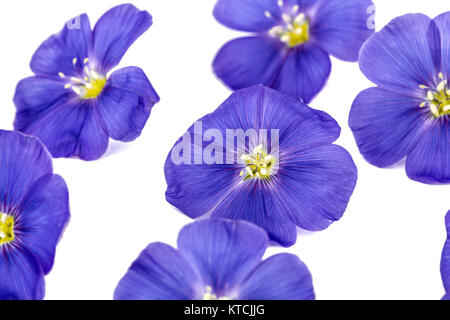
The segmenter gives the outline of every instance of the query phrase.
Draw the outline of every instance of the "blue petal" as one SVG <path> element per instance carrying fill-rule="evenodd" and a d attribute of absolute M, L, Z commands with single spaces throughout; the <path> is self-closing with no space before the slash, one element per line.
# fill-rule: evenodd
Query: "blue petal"
<path fill-rule="evenodd" d="M 375 13 L 369 9 L 374 6 L 371 0 L 320 0 L 309 4 L 306 13 L 310 13 L 311 25 L 311 36 L 312 40 L 320 45 L 325 50 L 332 55 L 342 60 L 357 62 L 359 55 L 359 51 L 364 42 L 374 33 L 374 26 L 369 25 L 371 15 Z"/>
<path fill-rule="evenodd" d="M 323 230 L 343 216 L 354 190 L 357 179 L 357 169 L 350 154 L 344 149 L 335 145 L 322 145 L 304 150 L 296 151 L 284 156 L 283 163 L 280 167 L 273 191 L 280 196 L 279 202 L 281 202 L 297 225 L 306 230 L 315 231 Z"/>
<path fill-rule="evenodd" d="M 185 255 L 192 265 L 196 266 L 199 274 L 203 280 L 203 283 L 213 288 L 215 294 L 219 297 L 229 297 L 233 298 L 237 292 L 238 286 L 255 268 L 260 262 L 268 245 L 268 239 L 266 233 L 261 229 L 251 224 L 240 221 L 233 222 L 227 221 L 208 219 L 192 223 L 181 230 L 178 240 L 178 249 Z"/>
<path fill-rule="evenodd" d="M 281 11 L 276 0 L 218 0 L 214 9 L 214 15 L 217 20 L 224 25 L 230 28 L 242 31 L 255 32 L 259 32 L 266 31 L 273 27 L 277 24 L 277 18 L 281 16 Z M 266 16 L 266 11 L 271 13 L 272 18 Z"/>
<path fill-rule="evenodd" d="M 445 75 L 449 78 L 450 76 L 450 12 L 447 12 L 440 15 L 434 19 L 435 24 L 436 24 L 439 30 L 441 38 L 441 57 L 442 69 Z"/>
<path fill-rule="evenodd" d="M 50 155 L 41 143 L 37 139 L 14 132 L 0 130 L 0 212 L 6 213 L 15 212 L 35 183 L 44 176 L 52 173 L 52 163 Z"/>
<path fill-rule="evenodd" d="M 58 101 L 47 109 L 45 109 L 37 115 L 29 114 L 25 118 L 23 114 L 20 119 L 16 117 L 15 129 L 28 134 L 36 136 L 43 142 L 55 158 L 60 157 L 67 157 L 78 156 L 82 159 L 87 160 L 92 160 L 98 158 L 106 151 L 108 140 L 108 135 L 103 131 L 101 120 L 96 116 L 95 105 L 90 100 L 82 101 L 75 97 L 69 97 Z"/>
<path fill-rule="evenodd" d="M 57 77 L 61 71 L 67 76 L 77 76 L 82 69 L 84 59 L 88 58 L 92 39 L 90 23 L 88 17 L 84 14 L 77 18 L 79 22 L 79 27 L 75 25 L 66 24 L 60 33 L 52 36 L 43 43 L 34 54 L 31 63 L 31 68 L 34 73 L 38 75 L 51 76 Z M 74 66 L 73 59 L 77 58 L 77 62 Z"/>
<path fill-rule="evenodd" d="M 155 243 L 149 245 L 132 265 L 126 274 L 119 283 L 115 290 L 114 295 L 114 300 L 191 300 L 199 298 L 201 285 L 201 281 L 195 273 L 186 259 L 175 249 L 167 245 L 160 243 Z"/>
<path fill-rule="evenodd" d="M 287 52 L 284 46 L 281 42 L 269 37 L 248 37 L 236 39 L 226 44 L 218 53 L 213 63 L 213 69 L 217 76 L 228 86 L 233 90 L 237 90 L 259 84 L 269 85 L 275 80 L 282 65 L 285 56 Z"/>
<path fill-rule="evenodd" d="M 114 72 L 108 80 L 107 85 L 99 98 L 97 105 L 97 111 L 105 126 L 107 132 L 111 138 L 125 142 L 132 141 L 139 137 L 150 115 L 152 107 L 159 101 L 159 98 L 143 71 L 135 67 L 128 67 Z"/>
<path fill-rule="evenodd" d="M 65 84 L 58 79 L 39 77 L 29 77 L 19 82 L 17 86 L 14 98 L 14 102 L 16 106 L 17 111 L 14 125 L 17 130 L 21 131 L 30 125 L 30 121 L 51 110 L 53 106 L 62 100 L 66 100 L 76 96 L 72 90 L 66 90 L 64 87 Z"/>
<path fill-rule="evenodd" d="M 371 88 L 360 93 L 354 102 L 350 114 L 349 125 L 352 130 L 361 153 L 370 163 L 379 167 L 388 167 L 402 160 L 416 145 L 424 130 L 429 108 L 419 108 L 423 100 L 418 98 L 398 94 L 379 88 Z"/>
<path fill-rule="evenodd" d="M 113 8 L 104 14 L 99 20 L 94 28 L 93 41 L 93 53 L 99 65 L 99 73 L 104 74 L 116 66 L 117 66 L 128 49 L 143 33 L 149 29 L 152 24 L 152 17 L 147 11 L 141 11 L 131 4 L 125 4 Z"/>
<path fill-rule="evenodd" d="M 252 274 L 247 278 L 242 286 L 240 296 L 240 300 L 314 300 L 315 296 L 312 281 L 312 277 L 306 265 L 295 256 L 290 254 L 279 254 L 269 258 L 256 268 Z"/>
<path fill-rule="evenodd" d="M 444 287 L 447 293 L 448 297 L 447 299 L 450 299 L 450 210 L 447 214 L 445 219 L 448 236 L 444 246 L 441 262 L 441 273 L 444 285 Z"/>
<path fill-rule="evenodd" d="M 360 67 L 363 72 L 371 81 L 384 88 L 390 90 L 402 91 L 413 96 L 423 95 L 419 87 L 421 85 L 434 86 L 440 70 L 436 70 L 434 56 L 431 52 L 429 40 L 429 28 L 432 20 L 426 16 L 421 14 L 408 14 L 393 20 L 383 29 L 368 40 L 362 48 L 360 56 Z"/>
<path fill-rule="evenodd" d="M 331 72 L 331 61 L 328 54 L 318 46 L 313 44 L 299 47 L 291 51 L 284 62 L 279 75 L 272 87 L 284 93 L 300 97 L 306 103 L 310 102 L 323 88 Z"/>
<path fill-rule="evenodd" d="M 271 240 L 276 242 L 283 246 L 288 247 L 296 243 L 297 233 L 295 222 L 288 207 L 285 203 L 284 194 L 278 192 L 276 187 L 260 182 L 249 181 L 233 189 L 228 193 L 226 198 L 216 207 L 212 213 L 212 217 L 216 218 L 248 221 L 263 228 L 268 234 Z"/>
<path fill-rule="evenodd" d="M 15 223 L 15 239 L 30 251 L 42 267 L 44 274 L 48 274 L 52 267 L 55 254 L 56 246 L 64 229 L 68 222 L 70 215 L 68 195 L 67 187 L 64 180 L 58 175 L 46 175 L 37 182 L 30 190 L 27 196 L 18 208 L 18 212 Z"/>
<path fill-rule="evenodd" d="M 44 298 L 45 290 L 44 275 L 41 267 L 37 262 L 32 254 L 27 249 L 20 246 L 10 246 L 4 245 L 0 247 L 0 300 L 41 300 Z"/>
<path fill-rule="evenodd" d="M 450 183 L 450 127 L 447 119 L 433 119 L 427 121 L 424 126 L 424 131 L 422 136 L 418 143 L 408 155 L 406 162 L 406 172 L 411 179 L 421 182 L 431 184 L 445 184 Z"/>

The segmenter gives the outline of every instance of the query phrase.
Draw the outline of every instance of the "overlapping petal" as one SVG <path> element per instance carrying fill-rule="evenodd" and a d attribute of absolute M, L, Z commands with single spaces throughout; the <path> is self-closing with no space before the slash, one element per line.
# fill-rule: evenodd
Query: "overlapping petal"
<path fill-rule="evenodd" d="M 119 63 L 125 53 L 128 49 L 145 31 L 149 29 L 152 24 L 152 17 L 147 11 L 141 11 L 131 4 L 126 4 L 115 7 L 107 12 L 100 18 L 95 27 L 93 33 L 93 51 L 99 67 L 99 73 L 105 74 Z"/>
<path fill-rule="evenodd" d="M 19 244 L 23 246 L 32 253 L 41 266 L 44 274 L 48 274 L 52 267 L 55 254 L 56 246 L 64 229 L 68 222 L 70 215 L 68 190 L 65 182 L 59 175 L 47 175 L 38 180 L 29 191 L 27 196 L 17 209 L 20 213 L 16 216 L 15 227 L 15 236 Z"/>
<path fill-rule="evenodd" d="M 441 57 L 442 69 L 447 77 L 450 77 L 450 12 L 447 12 L 440 15 L 434 19 L 434 23 L 435 23 L 439 31 L 440 37 L 441 50 L 440 55 Z"/>
<path fill-rule="evenodd" d="M 371 88 L 360 93 L 354 102 L 350 114 L 349 125 L 352 130 L 361 153 L 370 163 L 379 167 L 385 167 L 390 166 L 398 162 L 407 156 L 410 151 L 415 147 L 418 141 L 423 135 L 426 128 L 425 123 L 429 113 L 427 108 L 420 108 L 422 100 L 413 96 L 402 95 L 380 88 Z"/>
<path fill-rule="evenodd" d="M 439 183 L 443 184 L 450 183 L 450 122 L 446 119 L 435 119 L 430 115 L 431 119 L 424 124 L 425 129 L 423 135 L 416 145 L 408 155 L 406 163 L 406 172 L 411 179 L 428 184 L 434 184 Z"/>
<path fill-rule="evenodd" d="M 434 57 L 430 48 L 430 40 L 429 35 L 430 25 L 432 20 L 423 14 L 408 14 L 394 19 L 385 27 L 368 40 L 361 49 L 359 65 L 362 71 L 371 81 L 384 89 L 393 91 L 402 92 L 408 95 L 420 97 L 423 93 L 419 88 L 420 85 L 434 86 L 440 71 L 436 69 Z"/>
<path fill-rule="evenodd" d="M 22 247 L 0 246 L 0 300 L 40 300 L 44 298 L 45 290 L 44 275 L 41 267 L 30 251 Z"/>
<path fill-rule="evenodd" d="M 213 63 L 213 69 L 217 76 L 228 86 L 234 90 L 242 89 L 248 87 L 259 84 L 270 85 L 276 78 L 282 65 L 287 52 L 283 44 L 276 40 L 268 37 L 246 37 L 233 40 L 226 44 L 218 53 Z"/>
<path fill-rule="evenodd" d="M 52 173 L 53 168 L 50 155 L 38 140 L 18 133 L 0 130 L 0 212 L 4 213 L 15 212 L 27 195 L 34 184 L 43 177 Z"/>
<path fill-rule="evenodd" d="M 96 111 L 103 122 L 107 133 L 112 139 L 128 142 L 136 139 L 141 133 L 150 115 L 152 107 L 159 101 L 159 98 L 145 74 L 140 68 L 134 67 L 129 67 L 118 70 L 111 75 L 105 88 L 96 105 Z"/>
<path fill-rule="evenodd" d="M 283 163 L 280 167 L 273 192 L 279 195 L 280 201 L 293 220 L 295 224 L 307 230 L 316 231 L 325 229 L 332 223 L 341 219 L 346 209 L 355 187 L 357 179 L 357 169 L 350 154 L 342 147 L 328 144 L 313 147 L 295 152 L 291 152 L 283 159 Z"/>
<path fill-rule="evenodd" d="M 167 245 L 160 243 L 155 243 L 149 245 L 132 265 L 125 276 L 119 283 L 114 294 L 114 299 L 119 300 L 189 300 L 201 298 L 199 289 L 204 289 L 201 285 L 200 279 L 184 256 L 177 250 Z"/>
<path fill-rule="evenodd" d="M 281 10 L 277 3 L 277 0 L 218 0 L 214 9 L 214 16 L 219 22 L 230 28 L 242 31 L 255 32 L 259 32 L 266 31 L 273 27 L 276 23 L 275 19 L 281 16 Z M 267 17 L 266 12 L 270 12 L 273 18 Z"/>
<path fill-rule="evenodd" d="M 91 51 L 92 35 L 91 28 L 88 16 L 84 14 L 67 23 L 59 34 L 53 35 L 40 46 L 33 56 L 31 63 L 31 69 L 36 75 L 43 76 L 57 77 L 60 72 L 68 76 L 77 76 L 82 68 L 84 59 L 89 57 L 90 49 Z M 78 59 L 74 67 L 73 60 Z"/>
<path fill-rule="evenodd" d="M 306 103 L 310 102 L 324 87 L 331 72 L 331 61 L 328 54 L 318 46 L 314 44 L 309 44 L 292 49 L 288 54 L 284 62 L 276 79 L 270 86 L 284 93 L 299 97 Z"/>
<path fill-rule="evenodd" d="M 308 1 L 300 0 L 301 6 L 311 18 L 311 38 L 330 54 L 344 61 L 357 61 L 359 56 L 359 51 L 364 42 L 374 33 L 375 26 L 371 24 L 373 18 L 370 16 L 374 14 L 374 6 L 371 0 L 328 0 Z"/>
<path fill-rule="evenodd" d="M 269 258 L 260 264 L 244 282 L 240 291 L 240 300 L 314 300 L 315 296 L 312 281 L 312 277 L 306 265 L 295 256 L 290 254 L 279 254 Z"/>
<path fill-rule="evenodd" d="M 256 267 L 260 262 L 268 245 L 268 239 L 266 233 L 261 229 L 251 224 L 239 221 L 235 222 L 216 220 L 204 220 L 189 225 L 182 229 L 179 235 L 178 242 L 178 248 L 193 266 L 195 266 L 205 285 L 214 288 L 215 292 L 218 297 L 233 297 L 237 294 L 238 286 Z"/>

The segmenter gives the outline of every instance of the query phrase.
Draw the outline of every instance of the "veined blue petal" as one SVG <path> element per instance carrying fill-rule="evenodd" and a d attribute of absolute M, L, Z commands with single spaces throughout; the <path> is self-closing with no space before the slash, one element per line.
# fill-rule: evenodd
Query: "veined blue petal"
<path fill-rule="evenodd" d="M 149 245 L 132 265 L 126 274 L 119 283 L 115 290 L 114 297 L 115 300 L 188 300 L 199 299 L 201 285 L 201 281 L 188 262 L 182 254 L 175 249 L 167 245 L 160 243 L 155 243 Z"/>
<path fill-rule="evenodd" d="M 234 90 L 242 89 L 248 87 L 259 84 L 269 85 L 275 80 L 282 65 L 284 57 L 287 53 L 285 46 L 280 41 L 267 37 L 261 37 L 251 37 L 239 38 L 231 41 L 221 48 L 213 63 L 213 69 L 217 76 L 228 86 Z"/>
<path fill-rule="evenodd" d="M 18 242 L 31 252 L 41 266 L 44 274 L 48 274 L 52 267 L 55 254 L 56 246 L 64 229 L 68 222 L 70 216 L 68 192 L 65 181 L 59 175 L 47 175 L 38 180 L 29 191 L 27 196 L 17 209 L 17 213 L 15 224 L 15 237 Z"/>
<path fill-rule="evenodd" d="M 296 243 L 297 235 L 296 225 L 288 206 L 285 203 L 284 194 L 278 192 L 274 186 L 269 182 L 250 181 L 244 182 L 241 181 L 240 185 L 234 188 L 228 193 L 226 198 L 219 203 L 212 213 L 212 217 L 223 219 L 242 220 L 250 222 L 264 229 L 268 234 L 271 240 L 276 242 L 283 246 L 288 247 Z"/>
<path fill-rule="evenodd" d="M 219 297 L 226 297 L 233 298 L 238 292 L 238 286 L 256 267 L 260 262 L 268 245 L 268 239 L 266 233 L 261 229 L 251 224 L 240 221 L 233 222 L 220 220 L 213 220 L 209 219 L 196 222 L 187 226 L 181 230 L 178 240 L 178 247 L 181 253 L 186 256 L 191 265 L 196 266 L 198 273 L 203 280 L 204 284 L 213 288 L 215 294 Z"/>
<path fill-rule="evenodd" d="M 141 11 L 131 4 L 125 4 L 113 8 L 104 14 L 99 20 L 94 28 L 93 37 L 93 53 L 99 65 L 99 73 L 105 74 L 119 63 L 128 49 L 143 33 L 149 29 L 152 24 L 152 17 L 147 11 Z"/>
<path fill-rule="evenodd" d="M 108 80 L 107 84 L 98 100 L 96 109 L 105 126 L 107 132 L 111 138 L 125 142 L 132 141 L 139 137 L 150 115 L 152 107 L 159 101 L 159 98 L 145 74 L 142 70 L 136 67 L 128 67 L 114 72 Z"/>
<path fill-rule="evenodd" d="M 429 113 L 429 108 L 420 108 L 422 99 L 395 93 L 379 88 L 371 88 L 360 93 L 354 102 L 350 114 L 349 125 L 352 130 L 361 153 L 370 163 L 379 167 L 388 167 L 402 160 L 416 146 L 418 139 L 420 139 L 425 129 L 425 123 Z"/>
<path fill-rule="evenodd" d="M 260 264 L 244 282 L 241 288 L 240 299 L 243 300 L 314 300 L 315 296 L 313 286 L 312 277 L 306 265 L 295 256 L 290 254 L 279 254 L 269 258 Z"/>
<path fill-rule="evenodd" d="M 291 216 L 297 225 L 306 230 L 315 231 L 323 230 L 343 216 L 354 190 L 357 179 L 357 169 L 350 154 L 340 146 L 332 145 L 323 145 L 296 152 L 290 152 L 285 156 L 281 155 L 284 159 L 274 180 L 273 192 L 279 196 L 279 202 L 283 204 L 287 213 Z"/>
<path fill-rule="evenodd" d="M 287 94 L 300 97 L 306 103 L 310 102 L 323 88 L 331 72 L 331 61 L 328 54 L 318 46 L 313 44 L 309 44 L 304 46 L 298 47 L 290 51 L 281 68 L 279 75 L 271 87 Z"/>
<path fill-rule="evenodd" d="M 417 144 L 407 156 L 406 165 L 406 172 L 411 179 L 421 182 L 431 184 L 445 184 L 450 183 L 450 128 L 448 119 L 433 119 L 428 120 L 426 124 L 421 138 Z"/>
<path fill-rule="evenodd" d="M 374 14 L 372 1 L 368 0 L 320 0 L 306 3 L 306 14 L 310 14 L 311 24 L 311 38 L 330 54 L 342 60 L 349 61 L 357 61 L 359 56 L 359 51 L 362 45 L 374 31 L 374 26 L 369 24 L 371 15 Z"/>
<path fill-rule="evenodd" d="M 0 300 L 41 300 L 44 298 L 45 290 L 44 275 L 41 267 L 37 262 L 32 254 L 26 248 L 18 246 L 19 247 L 6 246 L 0 246 Z"/>
<path fill-rule="evenodd" d="M 88 57 L 92 41 L 91 28 L 88 16 L 84 14 L 67 23 L 59 34 L 53 35 L 42 44 L 35 53 L 31 62 L 31 68 L 34 73 L 38 75 L 58 77 L 58 73 L 62 72 L 67 76 L 77 76 L 82 69 L 84 59 Z M 73 59 L 77 59 L 75 65 Z"/>
<path fill-rule="evenodd" d="M 66 90 L 64 87 L 64 83 L 58 79 L 43 77 L 29 77 L 19 82 L 17 86 L 14 98 L 14 102 L 16 106 L 17 111 L 14 126 L 16 130 L 21 131 L 30 125 L 30 122 L 34 119 L 52 110 L 53 106 L 58 104 L 62 100 L 66 100 L 71 97 L 75 97 L 75 93 L 71 90 Z"/>
<path fill-rule="evenodd" d="M 433 20 L 438 27 L 441 38 L 441 58 L 442 68 L 447 77 L 450 77 L 450 12 L 447 12 L 440 15 Z"/>
<path fill-rule="evenodd" d="M 255 32 L 260 32 L 268 30 L 277 24 L 277 20 L 281 15 L 281 10 L 277 3 L 277 0 L 218 0 L 214 9 L 214 15 L 217 20 L 224 25 L 230 28 L 242 31 Z"/>
<path fill-rule="evenodd" d="M 38 116 L 31 116 L 27 119 L 26 126 L 16 126 L 16 129 L 28 134 L 36 136 L 43 142 L 54 157 L 67 157 L 78 156 L 85 160 L 92 160 L 97 158 L 103 154 L 106 149 L 107 143 L 107 136 L 102 127 L 100 120 L 96 117 L 94 112 L 95 104 L 90 101 L 81 101 L 76 98 L 71 98 L 59 101 L 49 110 Z"/>
<path fill-rule="evenodd" d="M 447 299 L 450 300 L 450 211 L 449 211 L 446 216 L 445 220 L 448 236 L 445 243 L 442 255 L 441 264 L 441 272 L 442 278 L 444 285 L 444 287 L 447 293 Z"/>
<path fill-rule="evenodd" d="M 363 45 L 360 55 L 360 67 L 363 73 L 373 82 L 385 89 L 390 90 L 402 91 L 409 95 L 417 96 L 421 94 L 420 85 L 433 86 L 440 70 L 436 70 L 435 61 L 430 49 L 429 36 L 428 38 L 430 25 L 432 20 L 423 14 L 407 14 L 393 20 L 379 32 L 378 32 Z"/>
<path fill-rule="evenodd" d="M 15 212 L 35 183 L 44 176 L 52 173 L 52 163 L 50 155 L 41 143 L 35 138 L 27 136 L 14 132 L 0 130 L 0 212 L 5 213 Z"/>

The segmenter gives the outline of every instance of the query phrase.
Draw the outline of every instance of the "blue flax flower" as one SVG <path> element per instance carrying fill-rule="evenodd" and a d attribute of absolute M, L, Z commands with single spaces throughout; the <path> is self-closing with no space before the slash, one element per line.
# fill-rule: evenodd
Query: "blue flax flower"
<path fill-rule="evenodd" d="M 306 104 L 323 88 L 331 72 L 330 54 L 344 61 L 357 61 L 360 48 L 363 43 L 374 31 L 373 19 L 374 7 L 370 0 L 218 0 L 214 12 L 216 19 L 227 27 L 241 31 L 256 33 L 253 35 L 233 40 L 221 48 L 214 61 L 213 68 L 218 77 L 228 86 L 234 90 L 260 84 L 276 89 L 284 93 L 301 97 Z"/>
<path fill-rule="evenodd" d="M 372 164 L 379 167 L 389 167 L 406 158 L 406 172 L 411 179 L 428 184 L 450 183 L 450 13 L 444 13 L 433 20 L 422 14 L 408 14 L 397 18 L 368 40 L 361 50 L 360 67 L 362 71 L 377 87 L 370 88 L 360 93 L 354 102 L 350 115 L 349 123 L 361 153 Z"/>
<path fill-rule="evenodd" d="M 44 297 L 45 289 L 44 276 L 50 272 L 54 259 L 56 246 L 69 219 L 68 191 L 64 180 L 59 176 L 53 174 L 51 156 L 39 140 L 16 132 L 0 131 L 0 300 L 13 299 L 29 300 L 40 299 Z"/>
<path fill-rule="evenodd" d="M 23 80 L 18 84 L 14 100 L 17 110 L 14 126 L 17 131 L 36 136 L 45 144 L 54 157 L 67 157 L 76 156 L 85 160 L 94 160 L 102 156 L 107 149 L 109 138 L 126 142 L 134 140 L 139 136 L 147 121 L 153 106 L 159 98 L 143 71 L 136 67 L 129 67 L 117 70 L 108 77 L 108 72 L 118 64 L 127 50 L 139 36 L 145 32 L 152 24 L 152 18 L 147 12 L 139 10 L 131 5 L 122 5 L 112 9 L 102 16 L 92 31 L 89 19 L 85 13 L 66 24 L 60 33 L 52 36 L 39 47 L 31 60 L 31 69 L 36 75 Z"/>
<path fill-rule="evenodd" d="M 292 254 L 279 254 L 262 261 L 263 256 L 268 246 L 268 236 L 261 228 L 246 222 L 207 219 L 190 224 L 182 229 L 178 238 L 178 250 L 163 243 L 151 243 L 141 254 L 118 285 L 113 298 L 120 300 L 311 300 L 315 298 L 311 275 L 304 263 Z"/>
<path fill-rule="evenodd" d="M 168 186 L 166 197 L 169 202 L 191 218 L 197 218 L 207 214 L 217 218 L 246 220 L 264 228 L 272 239 L 285 247 L 295 243 L 297 236 L 296 226 L 313 231 L 325 229 L 333 222 L 341 218 L 352 194 L 357 180 L 357 170 L 349 153 L 341 147 L 333 144 L 340 135 L 340 127 L 328 114 L 311 109 L 298 99 L 259 85 L 236 92 L 214 112 L 206 116 L 193 125 L 174 147 L 165 164 L 165 173 Z M 174 155 L 184 153 L 182 161 L 178 161 Z M 226 137 L 226 142 L 220 144 L 221 137 Z M 202 133 L 198 129 L 199 123 L 202 127 Z M 185 146 L 181 152 L 180 146 Z"/>
<path fill-rule="evenodd" d="M 443 298 L 443 300 L 450 300 L 450 210 L 447 214 L 446 219 L 446 225 L 448 236 L 443 250 L 441 264 L 441 272 L 444 285 L 446 291 L 446 295 Z"/>

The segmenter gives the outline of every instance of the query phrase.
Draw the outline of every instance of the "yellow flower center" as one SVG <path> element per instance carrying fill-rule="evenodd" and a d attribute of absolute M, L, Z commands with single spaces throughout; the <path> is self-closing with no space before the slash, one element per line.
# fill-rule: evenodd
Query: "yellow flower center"
<path fill-rule="evenodd" d="M 4 214 L 0 213 L 0 245 L 6 244 L 12 242 L 14 239 L 14 218 L 11 216 Z"/>
<path fill-rule="evenodd" d="M 428 106 L 432 114 L 437 118 L 441 117 L 445 115 L 450 115 L 450 90 L 448 85 L 448 81 L 444 77 L 444 75 L 440 72 L 439 77 L 441 81 L 435 90 L 423 85 L 420 86 L 421 89 L 427 90 L 425 101 L 420 105 L 421 108 Z"/>
<path fill-rule="evenodd" d="M 61 71 L 59 74 L 60 78 L 67 80 L 68 82 L 65 86 L 66 89 L 70 89 L 74 91 L 81 99 L 94 99 L 98 97 L 101 93 L 106 85 L 107 79 L 105 76 L 101 75 L 88 65 L 89 59 L 85 59 L 83 63 L 84 66 L 83 70 L 83 74 L 80 78 L 74 77 L 67 78 Z M 72 61 L 75 67 L 78 61 L 75 57 Z"/>
<path fill-rule="evenodd" d="M 293 48 L 303 44 L 309 41 L 310 37 L 310 25 L 308 20 L 304 13 L 298 13 L 299 8 L 298 4 L 292 8 L 292 14 L 283 13 L 282 17 L 284 24 L 273 27 L 269 32 L 269 34 L 280 39 L 283 42 L 290 48 Z M 272 16 L 270 12 L 266 11 L 266 17 L 271 18 Z"/>
<path fill-rule="evenodd" d="M 269 179 L 273 171 L 276 161 L 274 157 L 265 151 L 263 145 L 259 145 L 259 146 L 255 148 L 251 154 L 245 154 L 241 156 L 241 159 L 245 165 L 244 170 L 239 174 L 244 177 L 244 181 L 255 178 L 260 179 Z"/>

